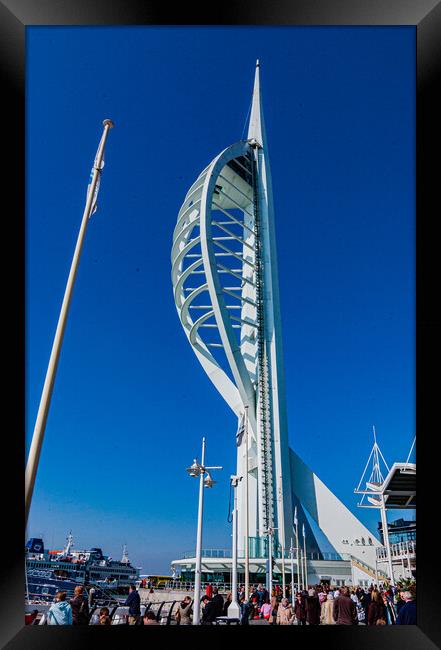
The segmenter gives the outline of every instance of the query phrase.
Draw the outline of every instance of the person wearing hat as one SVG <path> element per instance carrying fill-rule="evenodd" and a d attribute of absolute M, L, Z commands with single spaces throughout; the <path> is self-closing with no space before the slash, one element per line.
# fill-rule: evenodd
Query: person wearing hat
<path fill-rule="evenodd" d="M 205 594 L 202 599 L 202 607 L 203 605 L 201 625 L 211 625 L 215 620 L 217 615 L 216 604 Z"/>

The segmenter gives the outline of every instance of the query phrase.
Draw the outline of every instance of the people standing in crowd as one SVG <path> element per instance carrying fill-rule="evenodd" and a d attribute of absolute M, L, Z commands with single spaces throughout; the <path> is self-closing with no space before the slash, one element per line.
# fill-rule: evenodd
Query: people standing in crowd
<path fill-rule="evenodd" d="M 405 603 L 406 605 L 404 598 L 404 591 L 400 589 L 396 594 L 396 607 L 397 617 Z"/>
<path fill-rule="evenodd" d="M 258 597 L 258 604 L 259 608 L 260 608 L 265 600 L 269 599 L 269 593 L 266 588 L 264 588 L 263 584 L 258 584 L 258 587 L 256 593 Z"/>
<path fill-rule="evenodd" d="M 128 621 L 131 626 L 137 623 L 141 614 L 140 605 L 140 597 L 135 585 L 131 584 L 129 588 L 129 594 L 124 604 L 124 605 L 129 607 L 128 617 Z"/>
<path fill-rule="evenodd" d="M 212 583 L 208 583 L 206 587 L 206 589 L 205 594 L 211 599 L 213 595 L 213 588 Z"/>
<path fill-rule="evenodd" d="M 55 596 L 55 601 L 48 610 L 47 617 L 47 625 L 72 625 L 72 609 L 70 604 L 66 600 L 66 592 L 57 592 Z"/>
<path fill-rule="evenodd" d="M 89 621 L 89 609 L 88 600 L 84 594 L 84 590 L 82 586 L 76 586 L 74 590 L 74 597 L 70 600 L 70 604 L 72 609 L 72 621 L 73 625 L 88 625 Z"/>
<path fill-rule="evenodd" d="M 217 615 L 216 604 L 205 594 L 202 599 L 203 606 L 201 624 L 206 625 L 210 625 L 214 622 Z"/>
<path fill-rule="evenodd" d="M 323 625 L 328 625 L 335 624 L 335 620 L 333 618 L 333 613 L 334 597 L 332 592 L 329 592 L 325 597 L 321 605 L 321 609 L 320 622 Z"/>
<path fill-rule="evenodd" d="M 395 624 L 396 616 L 392 598 L 391 597 L 390 592 L 386 591 L 382 591 L 380 595 L 381 595 L 382 601 L 385 609 L 386 619 L 387 625 L 391 625 Z"/>
<path fill-rule="evenodd" d="M 150 611 L 145 612 L 144 616 L 143 617 L 143 625 L 159 625 L 159 623 L 156 619 L 156 617 L 155 613 L 149 610 Z"/>
<path fill-rule="evenodd" d="M 89 608 L 92 608 L 94 601 L 96 591 L 94 587 L 92 587 L 94 586 L 90 587 L 88 595 L 88 602 Z"/>
<path fill-rule="evenodd" d="M 102 607 L 99 612 L 99 625 L 111 625 L 110 613 L 108 608 L 106 607 Z"/>
<path fill-rule="evenodd" d="M 294 606 L 294 612 L 296 619 L 296 623 L 299 625 L 306 625 L 306 604 L 305 599 L 302 593 L 298 592 L 296 595 Z"/>
<path fill-rule="evenodd" d="M 175 615 L 175 619 L 178 624 L 183 625 L 190 625 L 192 622 L 192 602 L 191 597 L 187 595 L 183 599 L 180 603 Z"/>
<path fill-rule="evenodd" d="M 269 623 L 270 623 L 271 616 L 272 612 L 272 606 L 270 602 L 269 601 L 265 601 L 262 606 L 261 609 L 261 617 Z"/>
<path fill-rule="evenodd" d="M 334 593 L 333 618 L 337 625 L 352 625 L 358 623 L 355 602 L 350 597 L 348 587 L 343 587 L 340 591 L 338 598 L 336 598 Z"/>
<path fill-rule="evenodd" d="M 382 623 L 378 623 L 379 620 L 386 622 L 386 615 L 385 608 L 382 601 L 380 594 L 378 590 L 374 589 L 371 594 L 371 603 L 369 604 L 368 611 L 367 625 L 371 625 L 384 624 Z"/>
<path fill-rule="evenodd" d="M 363 608 L 364 612 L 364 619 L 367 625 L 368 616 L 368 612 L 369 606 L 371 602 L 371 591 L 369 590 L 367 591 L 363 591 L 359 599 Z"/>
<path fill-rule="evenodd" d="M 320 612 L 321 614 L 320 602 L 315 589 L 311 588 L 308 592 L 308 596 L 306 598 L 306 620 L 309 625 L 319 625 L 320 621 Z"/>
<path fill-rule="evenodd" d="M 271 613 L 269 623 L 275 625 L 276 623 L 279 604 L 279 601 L 274 591 L 273 590 L 270 601 L 271 609 Z"/>
<path fill-rule="evenodd" d="M 233 592 L 228 592 L 225 600 L 223 606 L 222 610 L 222 614 L 223 616 L 227 616 L 228 614 L 228 609 L 232 601 L 233 594 L 231 593 Z"/>
<path fill-rule="evenodd" d="M 396 619 L 396 625 L 416 625 L 416 602 L 410 590 L 401 592 L 401 597 L 405 604 L 401 607 Z"/>
<path fill-rule="evenodd" d="M 245 600 L 245 594 L 241 593 L 239 602 L 240 612 L 240 624 L 243 625 L 248 625 L 249 623 L 250 609 L 250 603 Z"/>
<path fill-rule="evenodd" d="M 250 595 L 249 602 L 250 607 L 249 618 L 251 619 L 258 618 L 260 609 L 259 604 L 259 597 L 256 590 L 254 590 L 254 592 Z"/>
<path fill-rule="evenodd" d="M 212 602 L 214 606 L 215 610 L 215 613 L 216 617 L 221 616 L 222 616 L 223 612 L 224 599 L 218 590 L 218 587 L 214 586 L 213 589 L 212 594 L 213 592 Z"/>
<path fill-rule="evenodd" d="M 277 615 L 276 624 L 279 625 L 291 625 L 295 618 L 292 606 L 289 602 L 288 598 L 282 598 L 282 599 L 277 611 Z"/>

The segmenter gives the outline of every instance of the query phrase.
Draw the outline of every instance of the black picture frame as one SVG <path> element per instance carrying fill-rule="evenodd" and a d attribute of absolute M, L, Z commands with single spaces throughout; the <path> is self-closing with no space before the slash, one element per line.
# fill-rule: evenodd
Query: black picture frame
<path fill-rule="evenodd" d="M 436 510 L 438 457 L 432 450 L 432 440 L 436 439 L 439 418 L 436 410 L 438 394 L 437 371 L 440 366 L 439 347 L 440 320 L 437 312 L 438 242 L 434 229 L 439 218 L 441 137 L 439 125 L 441 113 L 440 84 L 441 2 L 437 0 L 311 0 L 258 3 L 243 0 L 207 7 L 182 3 L 172 7 L 164 3 L 136 0 L 104 0 L 85 2 L 68 0 L 0 0 L 0 59 L 3 82 L 3 137 L 6 168 L 3 174 L 4 197 L 11 196 L 10 208 L 3 213 L 4 225 L 8 226 L 5 240 L 13 251 L 4 270 L 4 304 L 15 306 L 6 312 L 4 344 L 14 352 L 6 382 L 8 403 L 18 404 L 11 425 L 4 427 L 3 463 L 12 469 L 3 485 L 4 523 L 1 581 L 2 589 L 0 639 L 5 648 L 76 647 L 98 642 L 94 628 L 40 628 L 24 625 L 23 607 L 24 477 L 24 377 L 25 360 L 24 291 L 25 246 L 24 242 L 25 184 L 25 29 L 34 25 L 259 25 L 415 25 L 417 39 L 416 210 L 417 217 L 416 254 L 417 263 L 416 368 L 417 435 L 419 463 L 418 571 L 417 626 L 375 628 L 317 627 L 313 632 L 306 628 L 295 628 L 304 637 L 291 637 L 293 641 L 309 644 L 322 643 L 328 647 L 426 649 L 441 647 L 440 598 L 437 580 L 437 538 L 434 526 L 439 517 Z M 121 644 L 120 634 L 136 634 L 133 628 L 120 627 L 111 634 Z M 255 640 L 256 628 L 251 627 L 244 633 Z M 138 629 L 137 642 L 144 643 L 145 633 Z M 278 640 L 278 632 L 270 627 L 269 635 Z M 189 628 L 186 633 L 194 634 L 205 628 Z M 172 642 L 179 642 L 183 633 L 180 629 Z M 162 634 L 176 634 L 174 626 Z"/>

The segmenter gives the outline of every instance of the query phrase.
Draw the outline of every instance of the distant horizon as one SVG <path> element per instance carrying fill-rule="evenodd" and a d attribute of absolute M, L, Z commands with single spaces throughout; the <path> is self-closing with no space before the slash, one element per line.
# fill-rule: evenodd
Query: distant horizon
<path fill-rule="evenodd" d="M 77 546 L 100 546 L 105 554 L 118 559 L 125 543 L 132 563 L 145 573 L 169 575 L 169 563 L 195 547 L 198 485 L 184 470 L 200 452 L 202 435 L 207 437 L 207 462 L 225 467 L 213 476 L 218 483 L 205 495 L 203 548 L 230 548 L 231 524 L 227 522 L 230 475 L 235 472 L 237 420 L 206 377 L 183 334 L 172 296 L 170 257 L 173 228 L 185 194 L 202 169 L 223 149 L 243 137 L 251 96 L 256 58 L 260 60 L 263 103 L 273 183 L 289 437 L 290 446 L 365 526 L 377 537 L 377 511 L 358 509 L 355 490 L 373 444 L 372 425 L 387 463 L 406 461 L 415 433 L 415 32 L 414 27 L 34 27 L 27 27 L 26 143 L 26 454 L 30 443 L 60 307 L 86 197 L 86 189 L 104 118 L 115 120 L 108 142 L 96 213 L 90 218 L 63 344 L 31 508 L 27 537 L 42 537 L 46 547 L 57 548 L 71 530 Z M 388 519 L 416 517 L 414 510 L 388 512 Z"/>

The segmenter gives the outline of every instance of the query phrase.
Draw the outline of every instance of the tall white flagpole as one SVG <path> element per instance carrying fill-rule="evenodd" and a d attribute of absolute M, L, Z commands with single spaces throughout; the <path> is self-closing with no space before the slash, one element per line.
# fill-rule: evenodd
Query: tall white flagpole
<path fill-rule="evenodd" d="M 245 449 L 246 453 L 245 474 L 245 508 L 246 512 L 245 521 L 245 601 L 247 602 L 249 598 L 249 488 L 248 459 L 248 404 L 245 408 Z"/>
<path fill-rule="evenodd" d="M 290 550 L 291 570 L 291 601 L 293 605 L 294 603 L 294 570 L 293 553 L 294 549 L 293 548 L 293 540 L 291 536 L 290 545 Z"/>
<path fill-rule="evenodd" d="M 101 172 L 105 145 L 108 132 L 115 124 L 109 119 L 105 119 L 103 123 L 104 128 L 94 163 L 92 178 L 88 189 L 87 198 L 79 233 L 68 279 L 54 339 L 36 421 L 26 467 L 25 480 L 25 524 L 27 524 L 41 450 L 54 384 L 57 367 L 75 280 L 82 250 L 87 226 L 90 215 L 96 204 L 96 190 Z"/>

